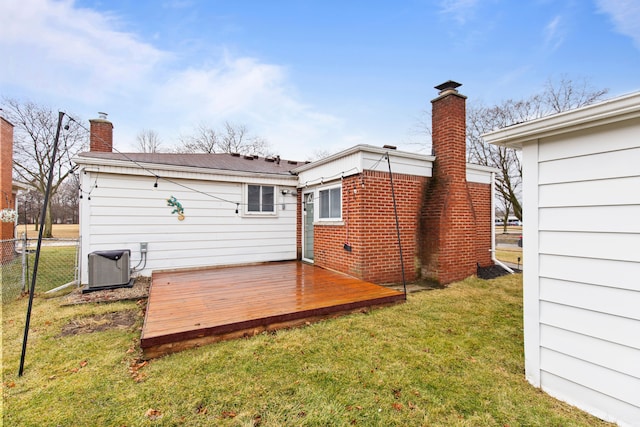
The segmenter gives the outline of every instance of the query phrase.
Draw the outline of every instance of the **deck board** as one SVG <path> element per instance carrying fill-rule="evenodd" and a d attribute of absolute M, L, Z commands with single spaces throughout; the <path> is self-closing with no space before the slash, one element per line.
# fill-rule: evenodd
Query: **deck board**
<path fill-rule="evenodd" d="M 341 314 L 368 307 L 392 304 L 404 301 L 405 297 L 402 293 L 349 276 L 298 262 L 271 263 L 199 270 L 154 273 L 151 286 L 141 339 L 141 346 L 146 357 L 153 357 L 190 347 L 244 335 L 249 332 L 290 326 Z"/>

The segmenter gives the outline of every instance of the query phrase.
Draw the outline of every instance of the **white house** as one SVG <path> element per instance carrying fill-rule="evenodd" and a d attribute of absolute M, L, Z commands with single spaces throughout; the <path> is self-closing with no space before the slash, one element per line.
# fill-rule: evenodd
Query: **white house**
<path fill-rule="evenodd" d="M 556 397 L 606 420 L 629 426 L 640 426 L 640 92 L 593 105 L 501 129 L 485 135 L 485 140 L 491 143 L 521 149 L 523 158 L 524 254 L 527 264 L 524 273 L 524 311 L 525 367 L 528 381 Z"/>
<path fill-rule="evenodd" d="M 296 259 L 296 193 L 297 177 L 288 172 L 298 164 L 274 158 L 263 159 L 225 154 L 162 154 L 91 152 L 79 155 L 75 160 L 81 169 L 80 233 L 81 243 L 81 281 L 87 284 L 88 272 L 88 254 L 97 251 L 131 249 L 132 267 L 146 276 L 158 269 L 189 268 Z M 172 196 L 184 209 L 182 214 L 167 202 Z M 148 244 L 145 257 L 140 251 L 142 243 Z"/>
<path fill-rule="evenodd" d="M 80 170 L 81 284 L 89 281 L 89 255 L 98 251 L 130 250 L 131 266 L 138 274 L 149 275 L 154 271 L 181 268 L 194 268 L 299 259 L 376 283 L 388 283 L 427 277 L 445 284 L 476 274 L 478 268 L 492 266 L 492 221 L 493 169 L 465 163 L 465 96 L 458 93 L 459 83 L 449 81 L 437 87 L 439 94 L 433 101 L 433 155 L 401 152 L 392 147 L 356 146 L 313 163 L 290 161 L 279 158 L 222 154 L 113 153 L 113 125 L 104 117 L 91 120 L 90 151 L 79 155 L 74 159 Z M 399 239 L 405 255 L 399 255 Z M 463 222 L 465 227 L 455 226 L 454 222 Z"/>

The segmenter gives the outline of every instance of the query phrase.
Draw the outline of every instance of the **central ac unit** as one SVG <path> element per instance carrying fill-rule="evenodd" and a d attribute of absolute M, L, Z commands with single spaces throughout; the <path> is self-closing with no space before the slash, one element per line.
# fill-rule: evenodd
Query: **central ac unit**
<path fill-rule="evenodd" d="M 130 249 L 119 249 L 121 250 L 96 251 L 89 254 L 89 276 L 88 285 L 84 291 L 88 291 L 104 289 L 110 289 L 128 286 L 132 286 L 133 281 L 130 277 Z"/>

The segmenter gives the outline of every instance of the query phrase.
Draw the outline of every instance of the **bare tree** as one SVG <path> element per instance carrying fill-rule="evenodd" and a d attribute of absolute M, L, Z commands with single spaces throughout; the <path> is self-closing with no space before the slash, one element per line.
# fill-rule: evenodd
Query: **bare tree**
<path fill-rule="evenodd" d="M 190 153 L 207 153 L 209 154 L 218 152 L 219 138 L 215 129 L 201 122 L 196 128 L 194 134 L 187 136 L 181 136 L 180 141 L 181 145 L 177 148 L 177 152 Z"/>
<path fill-rule="evenodd" d="M 161 141 L 157 132 L 153 130 L 144 129 L 138 133 L 136 137 L 139 151 L 143 153 L 156 153 L 160 152 Z"/>
<path fill-rule="evenodd" d="M 22 102 L 15 99 L 3 98 L 2 105 L 6 119 L 14 125 L 14 158 L 13 167 L 14 173 L 20 181 L 27 182 L 41 194 L 45 193 L 50 169 L 54 168 L 53 179 L 47 212 L 44 224 L 43 237 L 52 237 L 51 202 L 62 183 L 72 174 L 76 167 L 71 161 L 72 157 L 87 145 L 87 132 L 75 120 L 68 120 L 60 134 L 58 149 L 56 158 L 52 157 L 58 118 L 58 113 L 46 106 L 27 101 Z"/>
<path fill-rule="evenodd" d="M 503 222 L 506 226 L 511 210 L 517 218 L 522 219 L 520 196 L 522 179 L 522 168 L 519 153 L 509 148 L 487 144 L 483 140 L 482 135 L 491 130 L 503 127 L 516 122 L 522 121 L 528 113 L 538 108 L 533 100 L 532 103 L 509 100 L 498 106 L 491 107 L 475 106 L 467 109 L 467 157 L 469 162 L 498 168 L 495 184 L 499 201 L 502 205 L 502 211 L 504 215 Z"/>
<path fill-rule="evenodd" d="M 267 141 L 259 137 L 249 135 L 247 127 L 244 125 L 235 125 L 225 122 L 224 126 L 225 130 L 221 137 L 221 144 L 220 144 L 222 152 L 230 153 L 251 154 L 265 155 L 268 154 L 268 145 Z"/>
<path fill-rule="evenodd" d="M 505 228 L 510 212 L 522 221 L 521 187 L 522 181 L 522 166 L 519 152 L 512 149 L 491 145 L 484 142 L 482 135 L 489 131 L 587 105 L 600 100 L 608 93 L 607 89 L 593 89 L 586 80 L 576 82 L 564 76 L 557 82 L 548 79 L 542 92 L 523 100 L 507 100 L 496 106 L 471 105 L 467 110 L 467 157 L 470 162 L 497 168 L 499 171 L 496 175 L 496 190 L 504 211 L 504 220 Z"/>
<path fill-rule="evenodd" d="M 56 223 L 78 223 L 79 205 L 79 194 L 78 190 L 79 186 L 78 178 L 75 174 L 63 182 L 54 196 L 52 202 L 52 220 Z"/>
<path fill-rule="evenodd" d="M 30 189 L 22 193 L 20 203 L 21 207 L 21 211 L 18 219 L 19 223 L 26 224 L 33 224 L 36 231 L 38 230 L 38 224 L 41 211 L 40 207 L 42 206 L 43 198 L 43 194 L 36 190 Z"/>
<path fill-rule="evenodd" d="M 176 150 L 177 152 L 190 153 L 230 153 L 267 155 L 269 151 L 269 145 L 267 141 L 259 137 L 250 135 L 248 129 L 245 125 L 237 125 L 225 122 L 223 131 L 218 131 L 211 126 L 203 123 L 199 124 L 193 135 L 180 137 L 180 145 Z"/>
<path fill-rule="evenodd" d="M 549 107 L 552 113 L 557 113 L 573 109 L 591 104 L 600 100 L 608 93 L 608 89 L 596 89 L 592 88 L 587 80 L 583 80 L 578 82 L 574 82 L 566 76 L 562 76 L 559 82 L 555 83 L 549 78 L 545 84 L 544 97 L 544 104 Z"/>
<path fill-rule="evenodd" d="M 307 156 L 307 161 L 314 161 L 326 158 L 330 156 L 336 152 L 334 152 L 328 149 L 323 148 L 319 148 L 314 150 L 311 154 Z"/>

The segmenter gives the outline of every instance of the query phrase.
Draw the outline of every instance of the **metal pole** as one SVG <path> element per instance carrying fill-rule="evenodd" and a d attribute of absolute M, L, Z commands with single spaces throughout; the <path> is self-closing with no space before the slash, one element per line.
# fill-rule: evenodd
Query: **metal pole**
<path fill-rule="evenodd" d="M 48 179 L 42 210 L 40 221 L 40 226 L 36 251 L 30 289 L 29 294 L 29 298 L 23 342 L 18 376 L 22 376 L 24 369 L 24 365 L 29 328 L 34 295 L 42 240 L 43 236 L 44 224 L 53 178 L 55 161 L 57 154 L 58 144 L 62 120 L 64 116 L 64 112 L 59 112 L 58 122 L 57 127 L 51 161 Z"/>
<path fill-rule="evenodd" d="M 27 237 L 26 233 L 22 233 L 22 253 L 21 258 L 22 274 L 21 278 L 22 288 L 22 292 L 26 292 L 26 284 L 27 262 Z"/>
<path fill-rule="evenodd" d="M 390 161 L 388 152 L 386 155 L 387 159 L 390 178 L 391 187 L 393 204 L 395 217 L 396 226 L 398 242 L 400 258 L 403 284 L 404 293 L 406 300 L 407 292 L 406 285 L 405 272 L 403 258 L 403 254 L 401 242 L 401 238 L 399 222 L 395 194 L 393 180 Z"/>

